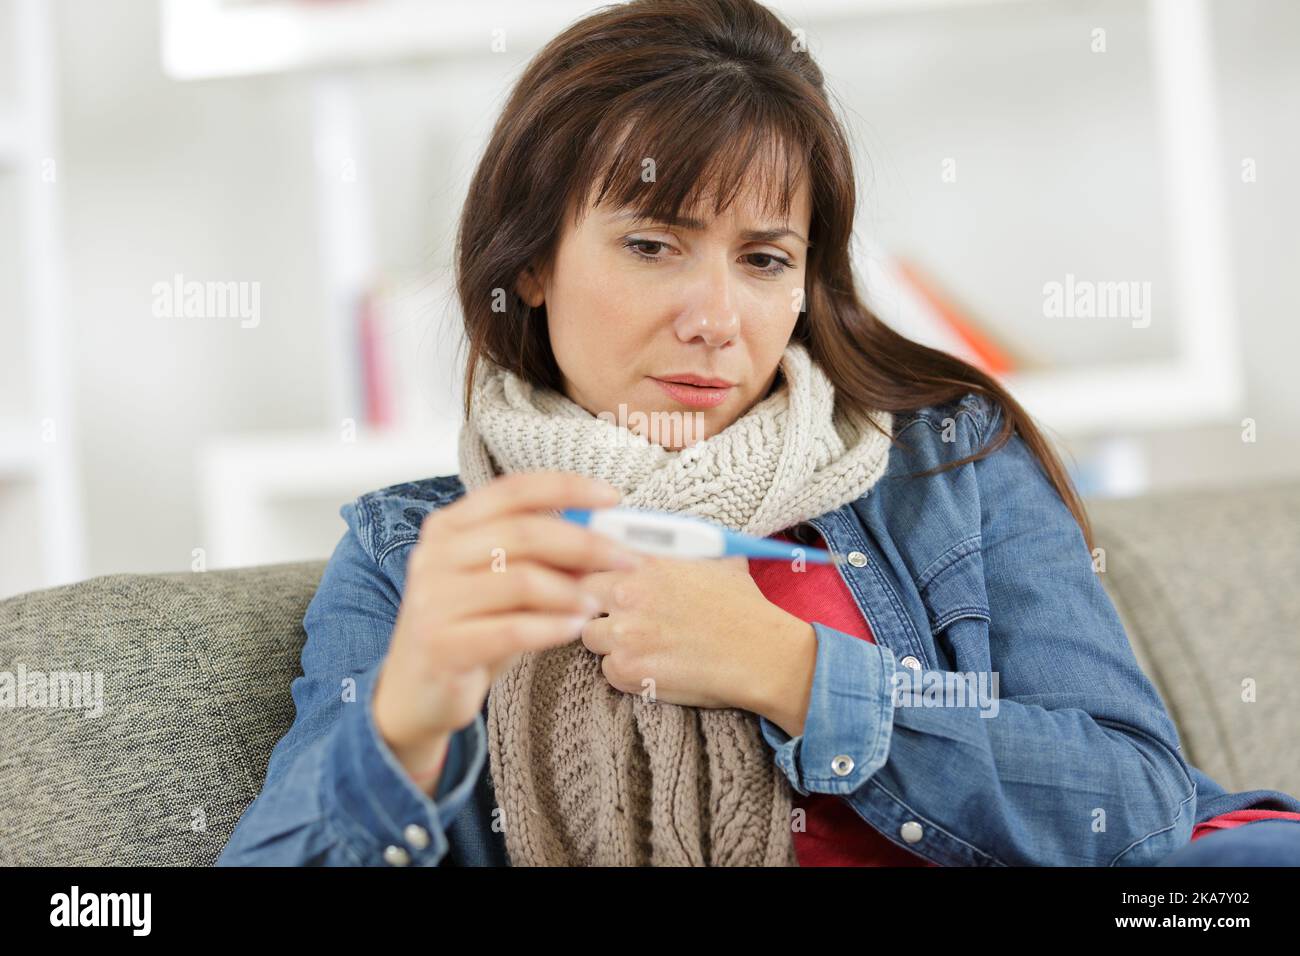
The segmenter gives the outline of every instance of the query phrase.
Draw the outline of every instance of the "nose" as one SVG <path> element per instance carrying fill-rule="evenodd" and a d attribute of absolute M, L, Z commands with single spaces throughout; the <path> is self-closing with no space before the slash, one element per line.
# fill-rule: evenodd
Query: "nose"
<path fill-rule="evenodd" d="M 701 267 L 698 274 L 687 280 L 687 302 L 675 323 L 675 331 L 681 341 L 689 344 L 700 338 L 709 346 L 722 346 L 733 340 L 739 332 L 740 320 L 736 305 L 736 296 L 732 284 L 735 280 L 726 257 Z"/>

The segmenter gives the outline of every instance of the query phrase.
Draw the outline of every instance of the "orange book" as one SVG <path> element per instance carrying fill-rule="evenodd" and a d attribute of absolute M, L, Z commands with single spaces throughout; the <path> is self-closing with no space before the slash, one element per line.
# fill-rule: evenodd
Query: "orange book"
<path fill-rule="evenodd" d="M 1016 370 L 1019 363 L 1011 354 L 987 334 L 962 310 L 943 294 L 911 262 L 895 256 L 895 262 L 899 275 L 930 307 L 934 312 L 962 341 L 977 358 L 979 366 L 991 375 L 1000 376 Z"/>

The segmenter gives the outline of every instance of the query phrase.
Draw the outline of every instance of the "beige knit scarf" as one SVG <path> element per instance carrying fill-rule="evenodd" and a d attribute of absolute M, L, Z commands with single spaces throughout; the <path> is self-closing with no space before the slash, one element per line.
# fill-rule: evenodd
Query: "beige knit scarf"
<path fill-rule="evenodd" d="M 615 690 L 604 678 L 598 657 L 579 641 L 524 655 L 498 676 L 487 697 L 490 769 L 511 865 L 795 865 L 791 825 L 792 791 L 761 734 L 757 716 L 744 710 L 685 707 Z M 674 453 L 606 417 L 597 417 L 556 391 L 537 388 L 490 362 L 479 363 L 469 419 L 460 433 L 460 477 L 468 492 L 504 473 L 545 469 L 571 471 L 606 480 L 623 491 L 622 505 L 698 516 L 746 533 L 767 536 L 838 508 L 866 493 L 885 470 L 893 420 L 888 411 L 870 416 L 883 431 L 835 409 L 833 385 L 801 344 L 791 342 L 783 354 L 777 387 L 724 430 Z"/>

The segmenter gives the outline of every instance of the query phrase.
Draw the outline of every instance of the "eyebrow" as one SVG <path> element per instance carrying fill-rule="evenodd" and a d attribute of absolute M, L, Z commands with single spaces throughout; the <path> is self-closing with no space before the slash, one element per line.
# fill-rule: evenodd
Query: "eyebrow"
<path fill-rule="evenodd" d="M 612 215 L 615 219 L 638 221 L 659 222 L 692 230 L 701 231 L 706 228 L 706 223 L 696 218 L 679 216 L 665 219 L 656 219 L 637 211 L 623 211 Z M 772 228 L 759 230 L 744 230 L 741 234 L 742 238 L 751 242 L 771 242 L 786 236 L 793 236 L 809 248 L 812 244 L 804 236 L 788 228 Z"/>

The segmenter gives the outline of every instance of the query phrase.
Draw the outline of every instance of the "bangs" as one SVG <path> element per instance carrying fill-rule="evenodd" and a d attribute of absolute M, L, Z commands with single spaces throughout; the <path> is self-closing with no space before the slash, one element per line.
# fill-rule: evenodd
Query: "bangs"
<path fill-rule="evenodd" d="M 808 141 L 793 115 L 763 115 L 758 101 L 729 95 L 711 103 L 697 91 L 692 95 L 659 98 L 632 115 L 622 110 L 619 122 L 603 122 L 579 165 L 573 192 L 590 200 L 592 206 L 631 210 L 648 219 L 669 222 L 693 213 L 703 216 L 705 199 L 711 196 L 713 217 L 728 209 L 742 191 L 753 190 L 763 213 L 784 222 L 788 217 L 793 194 L 808 163 L 801 144 Z M 587 208 L 580 202 L 575 215 L 579 220 Z M 612 148 L 601 149 L 599 144 L 613 142 Z"/>

